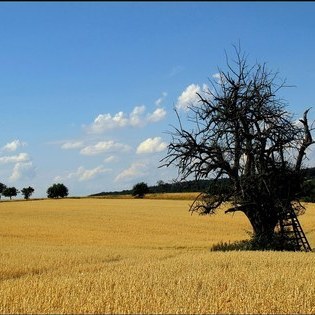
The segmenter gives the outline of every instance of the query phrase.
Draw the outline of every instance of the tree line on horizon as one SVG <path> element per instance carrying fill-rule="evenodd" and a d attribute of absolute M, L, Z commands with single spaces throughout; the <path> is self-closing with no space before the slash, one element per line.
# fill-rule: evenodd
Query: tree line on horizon
<path fill-rule="evenodd" d="M 0 200 L 2 196 L 7 197 L 9 197 L 11 201 L 12 197 L 18 196 L 16 195 L 19 193 L 21 193 L 24 197 L 24 199 L 28 200 L 35 190 L 32 186 L 22 188 L 20 192 L 15 186 L 9 187 L 2 183 L 0 183 Z"/>
<path fill-rule="evenodd" d="M 145 194 L 150 193 L 169 193 L 192 192 L 206 192 L 211 195 L 215 195 L 219 191 L 222 193 L 223 190 L 229 191 L 231 183 L 228 178 L 223 178 L 216 182 L 212 179 L 204 180 L 196 180 L 178 181 L 174 180 L 169 183 L 160 180 L 154 185 L 150 186 L 143 182 L 135 184 L 131 189 L 118 191 L 101 192 L 90 195 L 95 197 L 99 196 L 118 195 L 132 195 L 136 196 L 139 188 L 144 187 L 144 183 L 148 189 L 145 189 Z M 301 200 L 307 202 L 315 202 L 315 167 L 305 169 L 306 174 L 305 178 L 305 194 Z"/>
<path fill-rule="evenodd" d="M 25 200 L 31 199 L 30 198 L 33 193 L 34 193 L 35 189 L 31 186 L 23 188 L 19 191 L 16 187 L 8 187 L 4 184 L 0 182 L 0 200 L 2 196 L 11 198 L 10 199 L 11 201 L 12 197 L 16 197 L 20 192 L 23 195 Z M 47 197 L 50 198 L 63 198 L 67 196 L 68 196 L 68 189 L 65 185 L 61 183 L 56 183 L 58 184 L 54 184 L 47 189 Z"/>

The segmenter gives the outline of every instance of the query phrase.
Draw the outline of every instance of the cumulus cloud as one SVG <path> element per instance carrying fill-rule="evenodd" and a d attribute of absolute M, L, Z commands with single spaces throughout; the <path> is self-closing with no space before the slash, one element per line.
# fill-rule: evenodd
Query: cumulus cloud
<path fill-rule="evenodd" d="M 223 83 L 225 79 L 222 73 L 216 73 L 212 75 L 212 76 L 218 84 L 222 84 Z"/>
<path fill-rule="evenodd" d="M 108 113 L 106 114 L 102 114 L 98 115 L 91 126 L 91 130 L 95 132 L 97 132 L 102 131 L 106 129 L 111 129 L 117 127 L 123 127 L 127 125 L 128 123 L 128 119 L 123 112 L 119 112 L 113 116 L 110 116 L 112 115 Z"/>
<path fill-rule="evenodd" d="M 115 143 L 114 141 L 110 140 L 108 141 L 103 141 L 99 142 L 94 145 L 87 146 L 82 149 L 81 149 L 80 153 L 83 155 L 94 155 L 106 152 L 121 151 L 127 151 L 131 148 L 127 145 L 119 143 Z"/>
<path fill-rule="evenodd" d="M 142 125 L 143 119 L 142 120 L 142 115 L 145 111 L 145 106 L 143 105 L 141 106 L 136 106 L 133 110 L 130 115 L 129 122 L 131 126 L 136 127 Z"/>
<path fill-rule="evenodd" d="M 12 152 L 17 150 L 18 148 L 26 145 L 26 143 L 25 142 L 21 142 L 21 141 L 17 139 L 15 140 L 11 141 L 13 142 L 8 143 L 4 146 L 2 148 L 3 151 L 8 151 Z"/>
<path fill-rule="evenodd" d="M 2 164 L 9 163 L 13 163 L 26 162 L 30 160 L 30 158 L 28 154 L 26 153 L 21 153 L 17 155 L 8 156 L 4 156 L 0 157 L 0 163 L 4 163 Z"/>
<path fill-rule="evenodd" d="M 32 162 L 30 161 L 28 162 L 19 162 L 15 164 L 12 174 L 9 179 L 12 181 L 15 181 L 21 179 L 31 179 L 35 177 L 35 169 Z"/>
<path fill-rule="evenodd" d="M 195 106 L 199 100 L 198 94 L 196 93 L 201 94 L 208 89 L 207 85 L 205 84 L 204 83 L 202 87 L 197 84 L 191 84 L 186 88 L 178 98 L 176 105 L 176 108 L 179 110 L 188 111 L 189 107 L 190 106 L 194 104 Z"/>
<path fill-rule="evenodd" d="M 65 142 L 61 147 L 63 149 L 75 149 L 82 148 L 84 145 L 82 141 L 67 141 L 69 142 Z"/>
<path fill-rule="evenodd" d="M 167 148 L 167 143 L 163 142 L 161 137 L 155 137 L 153 138 L 149 138 L 142 142 L 138 147 L 136 151 L 136 153 L 140 154 L 147 153 L 161 152 Z"/>
<path fill-rule="evenodd" d="M 129 115 L 121 111 L 112 116 L 110 113 L 102 114 L 98 115 L 95 119 L 92 124 L 87 127 L 87 131 L 91 133 L 101 133 L 107 130 L 117 128 L 121 128 L 129 126 L 134 127 L 139 127 L 143 126 L 149 122 L 157 122 L 165 117 L 165 113 L 162 111 L 157 111 L 150 113 L 145 116 L 146 107 L 143 105 L 139 106 L 136 106 Z"/>
<path fill-rule="evenodd" d="M 293 124 L 297 127 L 303 128 L 301 127 L 303 127 L 303 123 L 301 121 L 302 117 L 298 119 L 293 122 Z"/>
<path fill-rule="evenodd" d="M 147 116 L 147 120 L 150 122 L 157 122 L 161 120 L 166 116 L 166 113 L 165 109 L 161 108 L 157 108 L 155 111 Z"/>
<path fill-rule="evenodd" d="M 14 181 L 21 179 L 31 179 L 35 177 L 35 169 L 31 160 L 30 156 L 25 152 L 13 155 L 8 155 L 0 156 L 0 164 L 14 164 L 11 175 L 9 176 L 9 180 Z M 16 151 L 18 148 L 27 145 L 19 140 L 14 140 L 1 148 L 5 151 Z"/>
<path fill-rule="evenodd" d="M 136 163 L 132 163 L 130 167 L 124 170 L 119 174 L 116 176 L 115 180 L 116 182 L 121 181 L 128 180 L 142 176 L 146 174 L 147 164 L 142 162 L 134 162 Z"/>
<path fill-rule="evenodd" d="M 113 162 L 116 161 L 117 158 L 114 156 L 112 155 L 104 159 L 104 162 L 107 163 Z"/>
<path fill-rule="evenodd" d="M 198 97 L 196 93 L 200 93 L 201 90 L 199 85 L 193 84 L 191 84 L 186 88 L 178 98 L 177 105 L 176 103 L 176 108 L 182 110 L 187 111 L 189 106 L 192 104 L 197 102 L 198 101 Z"/>
<path fill-rule="evenodd" d="M 221 77 L 220 73 L 216 73 L 211 76 L 219 83 L 221 82 Z"/>
<path fill-rule="evenodd" d="M 167 95 L 167 93 L 165 92 L 163 92 L 161 97 L 156 100 L 155 102 L 156 106 L 160 106 L 164 101 Z"/>
<path fill-rule="evenodd" d="M 75 172 L 71 172 L 69 173 L 65 176 L 64 177 L 60 176 L 55 177 L 54 180 L 58 181 L 63 180 L 72 179 L 76 179 L 80 181 L 87 181 L 99 176 L 105 173 L 107 173 L 111 171 L 110 169 L 106 169 L 101 165 L 92 169 L 86 169 L 82 166 L 78 167 L 78 168 Z"/>
<path fill-rule="evenodd" d="M 92 179 L 101 174 L 103 174 L 109 172 L 110 170 L 105 168 L 102 166 L 98 166 L 98 167 L 91 169 L 86 169 L 83 167 L 79 167 L 76 174 L 79 180 L 80 181 L 84 181 Z"/>

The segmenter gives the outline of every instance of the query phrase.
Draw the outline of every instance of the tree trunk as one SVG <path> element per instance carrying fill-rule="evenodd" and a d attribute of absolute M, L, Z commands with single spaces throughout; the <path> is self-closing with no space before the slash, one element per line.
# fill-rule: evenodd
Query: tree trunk
<path fill-rule="evenodd" d="M 270 211 L 266 212 L 261 209 L 252 209 L 250 210 L 244 211 L 244 215 L 245 214 L 249 220 L 253 228 L 253 235 L 255 243 L 262 249 L 267 248 L 271 243 L 274 236 L 276 226 L 278 222 L 278 218 L 275 211 Z"/>

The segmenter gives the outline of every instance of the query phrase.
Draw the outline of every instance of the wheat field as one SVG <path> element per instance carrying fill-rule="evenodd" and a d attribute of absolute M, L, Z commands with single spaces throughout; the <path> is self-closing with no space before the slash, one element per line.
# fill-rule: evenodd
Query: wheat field
<path fill-rule="evenodd" d="M 225 215 L 222 211 L 211 217 L 192 215 L 188 212 L 189 200 L 109 199 L 88 198 L 84 199 L 70 199 L 11 202 L 0 202 L 0 312 L 8 314 L 30 313 L 73 313 L 166 314 L 219 314 L 264 314 L 268 313 L 279 314 L 315 314 L 315 253 L 263 252 L 210 252 L 211 244 L 246 239 L 251 227 L 242 213 Z M 306 203 L 307 213 L 299 218 L 311 244 L 315 247 L 315 205 Z"/>

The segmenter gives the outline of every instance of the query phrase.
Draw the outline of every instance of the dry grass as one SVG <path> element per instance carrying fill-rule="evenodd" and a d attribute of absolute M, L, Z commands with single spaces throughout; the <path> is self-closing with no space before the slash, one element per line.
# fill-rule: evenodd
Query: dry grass
<path fill-rule="evenodd" d="M 228 215 L 221 213 L 212 217 L 191 216 L 188 212 L 189 201 L 185 200 L 113 199 L 66 199 L 0 203 L 0 313 L 182 313 L 270 313 L 289 314 L 294 313 L 315 314 L 315 257 L 313 253 L 247 252 L 210 252 L 208 247 L 221 241 L 233 241 L 245 239 L 250 226 L 242 214 Z M 315 205 L 308 204 L 306 214 L 300 219 L 311 243 L 315 246 Z"/>

